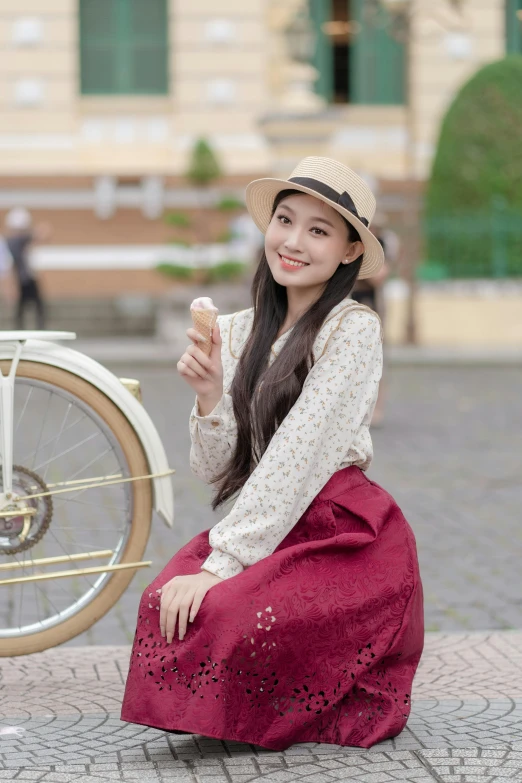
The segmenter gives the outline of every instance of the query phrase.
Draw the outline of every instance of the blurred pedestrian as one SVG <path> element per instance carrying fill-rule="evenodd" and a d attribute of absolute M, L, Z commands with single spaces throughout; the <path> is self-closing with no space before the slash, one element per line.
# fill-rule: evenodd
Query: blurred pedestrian
<path fill-rule="evenodd" d="M 6 216 L 5 223 L 6 232 L 5 237 L 7 246 L 12 259 L 13 267 L 18 288 L 18 301 L 15 314 L 15 328 L 20 330 L 24 329 L 25 315 L 28 305 L 34 304 L 36 311 L 36 321 L 38 329 L 45 329 L 45 307 L 38 282 L 30 263 L 30 249 L 34 242 L 45 241 L 50 234 L 50 227 L 46 224 L 41 224 L 33 227 L 31 215 L 26 208 L 17 207 L 10 210 Z"/>
<path fill-rule="evenodd" d="M 257 227 L 248 213 L 243 213 L 230 221 L 229 228 L 232 235 L 231 243 L 235 250 L 246 257 L 243 259 L 249 263 L 257 263 L 261 252 L 264 247 L 264 235 Z"/>

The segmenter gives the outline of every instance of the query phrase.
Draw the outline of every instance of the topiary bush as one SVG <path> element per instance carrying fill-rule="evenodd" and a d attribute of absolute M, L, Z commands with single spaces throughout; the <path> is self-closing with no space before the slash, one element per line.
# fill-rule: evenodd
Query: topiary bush
<path fill-rule="evenodd" d="M 451 105 L 443 121 L 426 197 L 425 221 L 427 266 L 420 275 L 430 278 L 430 267 L 440 278 L 441 272 L 453 277 L 480 277 L 522 275 L 522 56 L 514 55 L 481 68 L 462 88 Z"/>
<path fill-rule="evenodd" d="M 215 180 L 222 176 L 222 172 L 220 164 L 212 148 L 205 138 L 199 138 L 192 149 L 190 161 L 187 173 L 187 178 L 195 185 L 201 187 L 205 187 Z"/>

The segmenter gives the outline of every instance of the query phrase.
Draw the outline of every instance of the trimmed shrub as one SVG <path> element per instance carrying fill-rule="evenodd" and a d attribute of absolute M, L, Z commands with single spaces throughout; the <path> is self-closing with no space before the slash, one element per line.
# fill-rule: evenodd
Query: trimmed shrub
<path fill-rule="evenodd" d="M 248 264 L 236 261 L 225 261 L 210 267 L 193 267 L 168 263 L 161 263 L 156 266 L 157 271 L 172 279 L 183 281 L 196 281 L 201 284 L 213 284 L 221 282 L 233 282 L 241 280 L 248 268 Z"/>
<path fill-rule="evenodd" d="M 178 228 L 188 228 L 192 225 L 190 219 L 185 213 L 179 212 L 172 212 L 166 214 L 164 219 L 167 224 L 174 226 Z"/>
<path fill-rule="evenodd" d="M 216 206 L 217 209 L 224 212 L 233 211 L 240 209 L 245 209 L 245 204 L 234 196 L 232 195 L 225 195 L 219 202 Z"/>
<path fill-rule="evenodd" d="M 187 176 L 190 181 L 197 186 L 204 187 L 222 175 L 221 168 L 217 158 L 213 150 L 209 144 L 204 138 L 200 138 L 196 142 L 192 150 L 190 164 L 187 172 Z"/>
<path fill-rule="evenodd" d="M 179 280 L 190 280 L 194 273 L 194 268 L 189 266 L 180 265 L 168 263 L 161 263 L 156 266 L 157 271 L 169 277 Z"/>
<path fill-rule="evenodd" d="M 208 282 L 213 283 L 231 281 L 229 282 L 240 280 L 246 272 L 247 265 L 244 263 L 233 261 L 225 261 L 208 268 Z"/>

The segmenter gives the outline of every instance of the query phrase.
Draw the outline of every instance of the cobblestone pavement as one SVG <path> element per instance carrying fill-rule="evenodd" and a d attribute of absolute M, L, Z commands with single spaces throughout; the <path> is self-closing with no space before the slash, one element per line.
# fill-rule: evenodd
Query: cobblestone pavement
<path fill-rule="evenodd" d="M 87 632 L 58 649 L 22 658 L 0 660 L 0 727 L 19 727 L 20 735 L 0 735 L 0 780 L 68 781 L 186 781 L 192 783 L 243 783 L 247 781 L 326 783 L 333 780 L 360 783 L 435 781 L 449 783 L 522 781 L 522 631 L 522 601 L 519 565 L 522 537 L 519 519 L 522 502 L 522 451 L 519 446 L 522 412 L 519 402 L 522 373 L 518 368 L 390 367 L 387 374 L 386 426 L 374 431 L 375 459 L 369 475 L 392 493 L 402 507 L 416 534 L 425 592 L 427 638 L 425 651 L 413 688 L 412 715 L 402 735 L 366 751 L 305 742 L 278 754 L 258 747 L 196 736 L 179 736 L 119 722 L 119 709 L 140 593 L 178 548 L 221 517 L 208 509 L 209 490 L 189 473 L 188 462 L 188 418 L 193 396 L 171 369 L 163 367 L 132 368 L 124 365 L 112 368 L 121 376 L 141 377 L 145 404 L 163 437 L 175 475 L 177 514 L 174 531 L 155 521 L 146 557 L 155 561 L 152 570 L 139 572 L 118 605 Z"/>
<path fill-rule="evenodd" d="M 416 534 L 425 594 L 426 624 L 427 631 L 522 629 L 522 591 L 518 589 L 522 546 L 520 511 L 522 504 L 522 452 L 519 434 L 522 430 L 522 407 L 520 403 L 522 369 L 479 367 L 460 368 L 395 366 L 388 369 L 386 384 L 387 399 L 385 425 L 373 433 L 375 458 L 368 474 L 395 496 Z M 209 528 L 222 517 L 209 508 L 210 490 L 190 473 L 188 465 L 189 440 L 188 417 L 193 401 L 192 390 L 178 378 L 175 368 L 112 366 L 112 370 L 121 376 L 141 378 L 145 405 L 162 436 L 172 466 L 177 472 L 173 479 L 176 499 L 175 529 L 169 530 L 156 518 L 145 558 L 153 561 L 153 567 L 139 572 L 117 606 L 92 628 L 69 644 L 125 644 L 132 641 L 139 598 L 143 590 L 177 550 L 200 531 Z"/>
<path fill-rule="evenodd" d="M 314 743 L 298 743 L 284 752 L 272 752 L 257 746 L 190 735 L 180 736 L 119 721 L 119 712 L 130 647 L 61 648 L 1 662 L 0 729 L 10 727 L 19 733 L 0 736 L 0 780 L 65 781 L 185 781 L 189 783 L 244 783 L 248 781 L 326 783 L 333 781 L 369 783 L 437 781 L 441 783 L 522 780 L 522 632 L 429 634 L 413 690 L 412 714 L 406 728 L 399 736 L 366 750 Z"/>

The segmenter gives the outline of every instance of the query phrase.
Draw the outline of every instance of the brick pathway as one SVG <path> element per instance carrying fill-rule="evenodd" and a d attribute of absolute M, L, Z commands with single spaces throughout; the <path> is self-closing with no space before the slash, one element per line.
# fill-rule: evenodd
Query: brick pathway
<path fill-rule="evenodd" d="M 185 781 L 189 783 L 244 783 L 248 781 L 326 783 L 337 781 L 356 783 L 417 783 L 428 781 L 474 783 L 522 780 L 522 632 L 478 633 L 467 634 L 429 634 L 413 692 L 412 714 L 405 730 L 397 737 L 366 750 L 314 743 L 300 743 L 283 752 L 273 752 L 256 746 L 189 735 L 179 736 L 119 721 L 119 710 L 130 647 L 91 647 L 61 648 L 19 659 L 3 659 L 0 692 L 0 727 L 17 727 L 20 735 L 0 736 L 0 780 L 29 780 L 56 783 L 118 780 L 129 781 Z"/>

